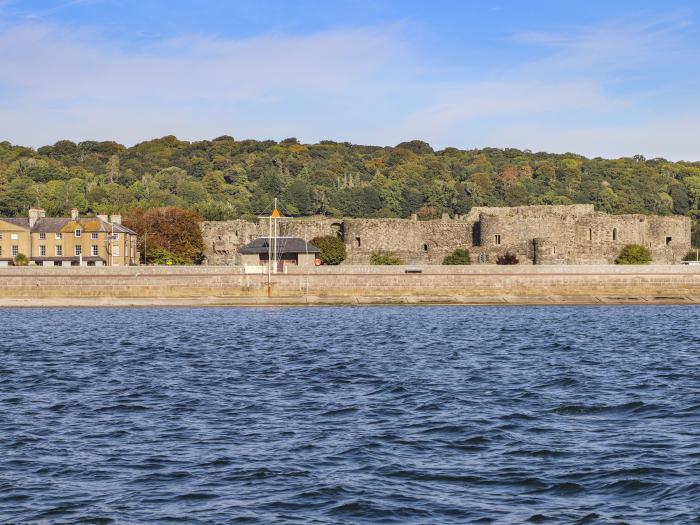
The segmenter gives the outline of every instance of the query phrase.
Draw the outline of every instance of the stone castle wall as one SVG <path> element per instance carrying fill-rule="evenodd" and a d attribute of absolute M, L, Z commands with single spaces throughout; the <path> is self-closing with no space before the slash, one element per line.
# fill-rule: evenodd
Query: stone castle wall
<path fill-rule="evenodd" d="M 626 244 L 639 244 L 650 248 L 655 263 L 678 263 L 690 248 L 691 219 L 682 216 L 612 215 L 596 212 L 591 204 L 566 206 L 528 206 L 509 208 L 475 207 L 465 216 L 424 221 L 414 219 L 331 219 L 325 217 L 283 220 L 279 235 L 299 237 L 309 240 L 317 236 L 334 235 L 344 240 L 348 255 L 345 264 L 368 264 L 372 253 L 380 250 L 396 252 L 407 264 L 440 264 L 443 258 L 457 248 L 469 248 L 473 264 L 494 264 L 498 256 L 508 252 L 515 253 L 522 264 L 611 264 Z M 262 219 L 255 223 L 241 220 L 202 223 L 207 263 L 214 265 L 238 264 L 237 249 L 259 237 L 268 235 L 268 222 Z"/>

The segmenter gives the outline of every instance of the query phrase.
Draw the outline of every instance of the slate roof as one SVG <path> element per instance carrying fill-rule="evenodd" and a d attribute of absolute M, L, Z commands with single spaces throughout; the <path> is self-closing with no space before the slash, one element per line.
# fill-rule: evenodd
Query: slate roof
<path fill-rule="evenodd" d="M 29 229 L 29 219 L 27 218 L 0 218 L 0 220 L 7 222 L 26 229 Z"/>
<path fill-rule="evenodd" d="M 31 231 L 41 233 L 59 233 L 63 232 L 67 225 L 73 222 L 72 218 L 46 217 L 37 220 Z M 81 218 L 76 222 L 86 233 L 95 232 L 112 232 L 112 223 L 106 222 L 96 217 L 89 218 Z M 1 220 L 29 230 L 29 218 L 0 218 Z M 137 235 L 134 231 L 120 224 L 113 224 L 113 231 L 116 233 L 123 233 Z M 69 228 L 72 231 L 74 227 Z"/>
<path fill-rule="evenodd" d="M 288 237 L 277 237 L 277 254 L 298 253 L 320 253 L 319 249 L 311 244 L 300 238 Z M 244 246 L 239 249 L 239 253 L 244 254 L 267 254 L 269 249 L 269 243 L 270 239 L 266 237 L 261 237 Z"/>

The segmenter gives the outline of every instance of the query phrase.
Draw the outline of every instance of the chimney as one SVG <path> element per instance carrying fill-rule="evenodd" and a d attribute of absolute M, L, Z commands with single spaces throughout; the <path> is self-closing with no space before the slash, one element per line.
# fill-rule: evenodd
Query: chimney
<path fill-rule="evenodd" d="M 77 208 L 73 208 L 71 211 L 71 219 L 75 221 L 77 221 L 79 218 L 79 212 Z"/>
<path fill-rule="evenodd" d="M 35 224 L 37 223 L 40 218 L 45 218 L 45 210 L 40 208 L 30 208 L 28 213 L 29 217 L 29 225 L 30 229 L 34 228 Z"/>
<path fill-rule="evenodd" d="M 112 223 L 121 225 L 122 221 L 122 217 L 121 214 L 112 214 L 111 217 L 111 221 Z"/>
<path fill-rule="evenodd" d="M 107 214 L 97 214 L 96 217 L 100 220 L 104 222 L 109 222 Z"/>

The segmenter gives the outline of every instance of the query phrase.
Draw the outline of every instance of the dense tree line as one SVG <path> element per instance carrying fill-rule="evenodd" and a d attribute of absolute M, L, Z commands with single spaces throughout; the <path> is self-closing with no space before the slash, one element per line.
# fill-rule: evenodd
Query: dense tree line
<path fill-rule="evenodd" d="M 188 142 L 169 136 L 127 147 L 114 142 L 79 142 L 63 141 L 36 150 L 0 142 L 0 215 L 11 216 L 24 215 L 29 206 L 43 206 L 49 214 L 65 214 L 75 206 L 84 213 L 173 206 L 191 209 L 207 220 L 251 218 L 269 209 L 273 198 L 279 196 L 286 214 L 296 216 L 319 214 L 356 217 L 407 217 L 415 213 L 425 220 L 444 213 L 465 214 L 474 206 L 591 203 L 599 210 L 611 213 L 680 214 L 691 216 L 697 225 L 700 218 L 700 164 L 634 157 L 610 160 L 600 158 L 590 159 L 574 154 L 553 154 L 507 149 L 460 150 L 452 148 L 436 151 L 426 142 L 410 141 L 389 148 L 323 141 L 318 144 L 302 144 L 293 138 L 280 141 L 235 140 L 227 135 L 210 141 Z"/>

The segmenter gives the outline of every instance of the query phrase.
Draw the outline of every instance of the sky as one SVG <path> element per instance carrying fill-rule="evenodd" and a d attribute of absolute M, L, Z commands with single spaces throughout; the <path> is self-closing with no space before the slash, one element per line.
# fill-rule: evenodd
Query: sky
<path fill-rule="evenodd" d="M 528 0 L 395 0 L 247 0 L 0 0 L 0 141 L 36 147 L 62 140 L 115 140 L 127 145 L 170 134 L 185 140 L 212 139 L 225 134 L 238 139 L 283 139 L 291 136 L 308 143 L 329 140 L 392 146 L 404 140 L 422 139 L 436 148 L 505 147 L 616 158 L 638 154 L 675 160 L 700 160 L 700 5 L 697 1 L 651 0 Z"/>

